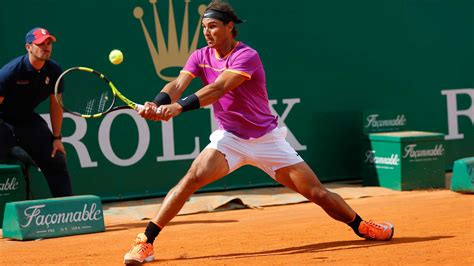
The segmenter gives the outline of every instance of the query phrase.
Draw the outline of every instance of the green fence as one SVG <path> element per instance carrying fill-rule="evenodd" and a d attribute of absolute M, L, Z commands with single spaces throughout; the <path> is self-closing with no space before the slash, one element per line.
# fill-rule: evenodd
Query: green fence
<path fill-rule="evenodd" d="M 231 0 L 239 16 L 248 21 L 239 26 L 239 39 L 257 49 L 265 66 L 272 110 L 280 116 L 280 124 L 289 127 L 289 141 L 323 181 L 360 178 L 362 165 L 360 156 L 366 132 L 406 129 L 445 133 L 446 168 L 450 170 L 455 159 L 473 156 L 474 138 L 474 59 L 473 0 L 433 0 L 301 1 L 296 4 L 286 1 Z M 24 35 L 31 27 L 39 25 L 47 28 L 59 40 L 54 46 L 53 57 L 65 68 L 73 66 L 90 66 L 109 76 L 123 93 L 138 102 L 151 99 L 164 84 L 178 72 L 192 48 L 204 46 L 199 19 L 205 1 L 92 0 L 74 1 L 47 0 L 17 0 L 3 2 L 0 12 L 0 65 L 23 52 Z M 183 175 L 193 159 L 208 142 L 208 137 L 214 127 L 210 109 L 202 109 L 176 118 L 166 123 L 145 122 L 130 111 L 112 114 L 100 120 L 87 120 L 66 116 L 64 122 L 64 139 L 75 194 L 95 194 L 110 200 L 138 197 L 162 195 Z M 202 190 L 212 190 L 275 185 L 261 170 L 246 167 Z M 35 170 L 32 177 L 35 197 L 47 197 L 46 183 Z M 113 49 L 123 50 L 125 61 L 117 66 L 110 64 L 106 56 Z M 186 93 L 190 93 L 199 88 L 200 82 L 196 79 Z M 39 111 L 47 116 L 47 106 L 42 106 Z"/>

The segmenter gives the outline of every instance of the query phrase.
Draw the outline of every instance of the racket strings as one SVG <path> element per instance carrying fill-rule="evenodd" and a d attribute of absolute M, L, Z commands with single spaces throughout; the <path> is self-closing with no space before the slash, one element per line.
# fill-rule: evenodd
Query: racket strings
<path fill-rule="evenodd" d="M 88 101 L 85 108 L 84 107 L 84 111 L 83 113 L 87 115 L 90 115 L 96 113 L 96 110 L 99 111 L 98 108 L 95 108 L 95 104 L 96 100 L 95 99 L 91 99 L 93 100 Z"/>
<path fill-rule="evenodd" d="M 107 104 L 109 100 L 109 91 L 106 91 L 101 94 L 100 99 L 98 106 L 99 113 L 100 112 L 104 112 L 108 106 Z"/>
<path fill-rule="evenodd" d="M 114 96 L 112 91 L 107 82 L 94 74 L 89 72 L 81 71 L 75 70 L 77 71 L 72 71 L 63 76 L 64 90 L 62 97 L 62 104 L 67 110 L 84 115 L 93 115 L 103 113 L 107 111 L 112 107 Z"/>

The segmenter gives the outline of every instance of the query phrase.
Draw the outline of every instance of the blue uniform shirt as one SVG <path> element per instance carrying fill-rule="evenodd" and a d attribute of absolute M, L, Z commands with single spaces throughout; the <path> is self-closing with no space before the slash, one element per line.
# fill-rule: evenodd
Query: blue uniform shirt
<path fill-rule="evenodd" d="M 30 120 L 37 106 L 52 94 L 54 94 L 54 89 L 56 81 L 62 72 L 61 67 L 55 62 L 49 59 L 44 65 L 41 70 L 35 70 L 29 61 L 28 54 L 18 57 L 12 60 L 0 69 L 0 96 L 4 98 L 3 104 L 0 104 L 0 116 L 7 121 L 12 122 L 20 122 Z M 63 92 L 62 85 L 58 91 Z"/>

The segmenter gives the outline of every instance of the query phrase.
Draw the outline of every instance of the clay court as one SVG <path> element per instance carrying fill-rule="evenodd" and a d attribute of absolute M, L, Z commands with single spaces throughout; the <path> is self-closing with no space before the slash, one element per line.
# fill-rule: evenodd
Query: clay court
<path fill-rule="evenodd" d="M 424 191 L 396 192 L 346 200 L 366 219 L 385 220 L 393 222 L 396 230 L 393 240 L 388 242 L 375 242 L 358 239 L 347 226 L 332 220 L 318 207 L 308 202 L 251 209 L 243 209 L 177 216 L 160 235 L 155 243 L 155 261 L 148 264 L 187 265 L 297 265 L 320 264 L 347 265 L 361 264 L 366 265 L 406 265 L 413 264 L 436 265 L 467 265 L 474 262 L 474 195 L 456 193 L 448 190 L 422 190 Z M 141 221 L 123 216 L 105 214 L 106 232 L 34 241 L 17 241 L 6 239 L 0 239 L 0 265 L 121 265 L 123 256 L 137 233 L 142 232 L 148 221 Z"/>

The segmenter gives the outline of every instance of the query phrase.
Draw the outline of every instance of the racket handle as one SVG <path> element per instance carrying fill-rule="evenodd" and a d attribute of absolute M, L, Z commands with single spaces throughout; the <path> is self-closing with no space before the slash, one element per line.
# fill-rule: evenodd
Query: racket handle
<path fill-rule="evenodd" d="M 140 104 L 136 104 L 135 110 L 138 112 L 144 109 L 145 108 L 144 105 Z"/>

